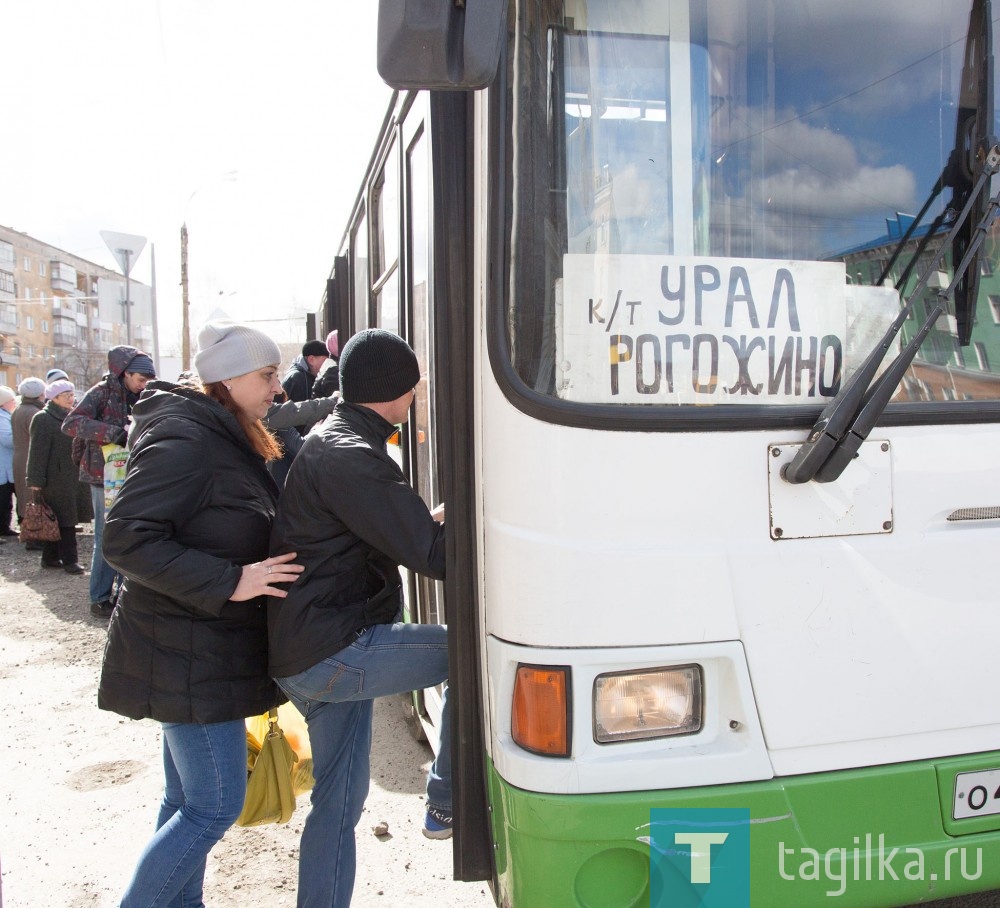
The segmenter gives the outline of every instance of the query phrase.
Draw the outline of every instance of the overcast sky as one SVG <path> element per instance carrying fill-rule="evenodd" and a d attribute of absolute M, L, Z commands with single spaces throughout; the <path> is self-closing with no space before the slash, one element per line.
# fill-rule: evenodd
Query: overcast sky
<path fill-rule="evenodd" d="M 149 241 L 131 274 L 141 282 L 152 282 L 150 245 L 154 246 L 161 354 L 180 348 L 180 226 L 186 221 L 189 233 L 189 278 L 192 333 L 216 306 L 246 321 L 297 316 L 316 309 L 390 95 L 375 68 L 376 0 L 293 0 L 285 5 L 247 0 L 32 0 L 5 4 L 0 108 L 6 112 L 5 137 L 0 149 L 0 223 L 108 267 L 118 268 L 100 235 L 101 229 L 145 236 Z"/>

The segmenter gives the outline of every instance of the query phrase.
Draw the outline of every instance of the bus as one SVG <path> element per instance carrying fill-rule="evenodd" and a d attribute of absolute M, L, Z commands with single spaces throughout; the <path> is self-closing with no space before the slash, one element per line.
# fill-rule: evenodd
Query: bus
<path fill-rule="evenodd" d="M 994 135 L 992 17 L 990 0 L 471 0 L 456 3 L 385 0 L 379 13 L 378 66 L 392 96 L 316 315 L 323 330 L 383 327 L 408 339 L 425 375 L 397 451 L 406 473 L 429 504 L 448 503 L 447 581 L 410 580 L 408 618 L 449 625 L 455 778 L 455 879 L 489 881 L 496 904 L 516 908 L 634 908 L 653 905 L 904 905 L 1000 888 L 1000 591 L 988 565 L 1000 548 L 1000 281 L 991 179 L 1000 159 Z M 428 690 L 414 704 L 433 744 L 442 692 Z"/>

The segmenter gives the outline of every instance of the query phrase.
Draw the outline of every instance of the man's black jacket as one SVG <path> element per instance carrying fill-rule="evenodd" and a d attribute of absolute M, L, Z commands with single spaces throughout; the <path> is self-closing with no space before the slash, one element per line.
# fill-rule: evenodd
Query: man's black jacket
<path fill-rule="evenodd" d="M 403 603 L 399 565 L 436 579 L 443 579 L 445 568 L 445 532 L 386 451 L 385 442 L 396 429 L 371 409 L 341 401 L 321 428 L 309 435 L 294 461 L 285 483 L 271 535 L 271 554 L 297 552 L 295 561 L 306 568 L 298 580 L 288 586 L 288 598 L 268 600 L 269 660 L 271 674 L 278 678 L 296 674 L 343 649 L 363 627 L 395 620 Z"/>

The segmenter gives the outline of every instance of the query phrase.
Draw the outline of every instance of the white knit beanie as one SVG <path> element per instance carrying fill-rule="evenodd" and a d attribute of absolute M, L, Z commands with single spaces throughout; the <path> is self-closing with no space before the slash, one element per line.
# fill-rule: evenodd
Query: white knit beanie
<path fill-rule="evenodd" d="M 267 366 L 281 364 L 281 354 L 278 346 L 267 334 L 256 329 L 229 321 L 208 322 L 200 331 L 198 337 L 199 350 L 195 357 L 195 368 L 203 382 L 210 383 L 240 376 Z"/>

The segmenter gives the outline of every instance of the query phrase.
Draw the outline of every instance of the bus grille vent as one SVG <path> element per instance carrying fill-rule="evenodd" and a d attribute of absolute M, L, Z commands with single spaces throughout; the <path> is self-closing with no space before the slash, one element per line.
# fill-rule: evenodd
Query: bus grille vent
<path fill-rule="evenodd" d="M 975 520 L 993 519 L 1000 518 L 1000 507 L 979 507 L 977 508 L 960 508 L 952 512 L 947 518 L 948 521 Z"/>

